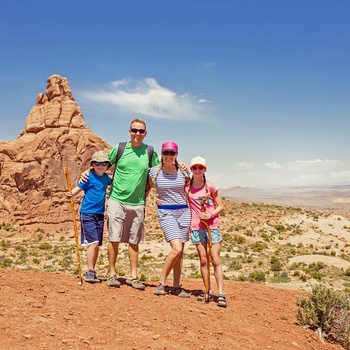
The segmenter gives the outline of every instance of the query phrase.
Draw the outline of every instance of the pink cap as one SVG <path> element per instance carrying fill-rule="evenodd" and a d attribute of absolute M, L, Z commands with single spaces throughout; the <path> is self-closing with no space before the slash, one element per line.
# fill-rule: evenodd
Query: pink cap
<path fill-rule="evenodd" d="M 174 152 L 178 153 L 178 147 L 176 143 L 174 142 L 168 141 L 170 142 L 166 142 L 162 144 L 162 151 L 168 150 L 171 151 L 176 151 Z"/>

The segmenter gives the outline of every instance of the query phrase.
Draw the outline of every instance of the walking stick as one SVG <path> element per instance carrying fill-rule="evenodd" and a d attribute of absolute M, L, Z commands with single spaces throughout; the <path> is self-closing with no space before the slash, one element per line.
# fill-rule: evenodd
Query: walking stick
<path fill-rule="evenodd" d="M 76 248 L 76 252 L 78 265 L 79 276 L 80 280 L 78 283 L 80 285 L 84 284 L 83 283 L 82 270 L 81 265 L 80 252 L 79 247 L 78 232 L 77 227 L 76 216 L 73 197 L 70 197 L 70 203 L 72 214 L 74 230 Z M 69 192 L 72 193 L 72 189 L 71 184 L 69 173 L 67 168 L 65 168 L 64 171 L 66 178 L 68 189 Z"/>
<path fill-rule="evenodd" d="M 212 237 L 210 226 L 204 219 L 199 220 L 205 225 L 208 234 L 207 255 L 207 280 L 205 284 L 205 288 L 203 302 L 209 303 L 210 299 L 210 271 L 211 257 Z M 201 202 L 201 212 L 205 212 L 204 204 L 207 198 L 205 197 L 204 197 Z"/>

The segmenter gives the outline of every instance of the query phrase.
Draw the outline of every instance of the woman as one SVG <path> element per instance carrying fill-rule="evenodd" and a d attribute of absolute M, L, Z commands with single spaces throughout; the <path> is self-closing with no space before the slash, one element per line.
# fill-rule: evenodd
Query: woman
<path fill-rule="evenodd" d="M 189 298 L 190 294 L 184 291 L 181 287 L 180 283 L 183 252 L 185 244 L 189 239 L 189 228 L 191 220 L 191 216 L 190 211 L 186 202 L 186 196 L 184 188 L 186 179 L 189 180 L 189 170 L 183 171 L 179 166 L 177 161 L 178 147 L 176 143 L 172 142 L 166 142 L 162 144 L 161 157 L 161 165 L 153 167 L 148 171 L 151 179 L 150 185 L 155 187 L 157 192 L 158 218 L 166 240 L 171 245 L 171 250 L 167 256 L 162 269 L 159 283 L 154 292 L 155 295 L 166 295 L 165 287 L 166 279 L 173 268 L 173 287 L 169 292 L 183 298 Z"/>
<path fill-rule="evenodd" d="M 207 181 L 205 175 L 207 167 L 206 160 L 198 156 L 191 160 L 190 168 L 192 175 L 190 182 L 186 184 L 186 189 L 188 201 L 191 211 L 192 218 L 191 223 L 191 240 L 196 246 L 200 261 L 200 267 L 203 281 L 209 294 L 209 301 L 214 299 L 210 287 L 210 276 L 208 276 L 208 267 L 207 246 L 209 243 L 209 235 L 208 230 L 210 229 L 212 240 L 212 246 L 210 250 L 210 256 L 214 270 L 214 274 L 218 290 L 217 305 L 221 307 L 227 307 L 226 297 L 223 291 L 223 273 L 220 258 L 220 247 L 222 239 L 219 229 L 219 213 L 223 211 L 224 207 L 221 198 L 218 194 L 218 190 L 213 183 Z M 203 292 L 196 298 L 201 302 L 205 296 Z"/>

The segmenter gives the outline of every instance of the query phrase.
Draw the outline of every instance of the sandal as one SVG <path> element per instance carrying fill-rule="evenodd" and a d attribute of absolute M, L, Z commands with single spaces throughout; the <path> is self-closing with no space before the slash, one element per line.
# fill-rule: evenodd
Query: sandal
<path fill-rule="evenodd" d="M 134 288 L 139 290 L 143 290 L 145 289 L 145 285 L 139 281 L 138 277 L 136 277 L 134 278 L 126 279 L 126 284 L 128 284 L 128 285 L 133 287 Z"/>
<path fill-rule="evenodd" d="M 106 282 L 106 284 L 110 287 L 118 287 L 116 288 L 120 287 L 121 283 L 118 281 L 117 276 L 113 275 L 109 276 Z"/>
<path fill-rule="evenodd" d="M 204 298 L 204 291 L 202 291 L 197 297 L 197 301 L 201 301 L 202 302 L 204 301 L 209 302 L 214 300 L 213 295 L 211 291 L 209 293 L 209 299 L 208 297 Z"/>
<path fill-rule="evenodd" d="M 172 288 L 169 292 L 169 294 L 177 296 L 181 298 L 190 298 L 190 293 L 188 293 L 183 289 L 180 287 L 176 287 Z"/>
<path fill-rule="evenodd" d="M 217 305 L 220 307 L 227 307 L 227 302 L 225 294 L 219 294 L 217 298 Z"/>

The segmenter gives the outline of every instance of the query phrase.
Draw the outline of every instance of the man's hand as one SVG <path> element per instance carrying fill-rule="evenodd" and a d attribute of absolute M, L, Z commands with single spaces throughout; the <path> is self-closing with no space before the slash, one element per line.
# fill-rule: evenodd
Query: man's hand
<path fill-rule="evenodd" d="M 80 177 L 79 182 L 87 182 L 89 177 L 90 170 L 87 170 L 83 172 Z"/>

